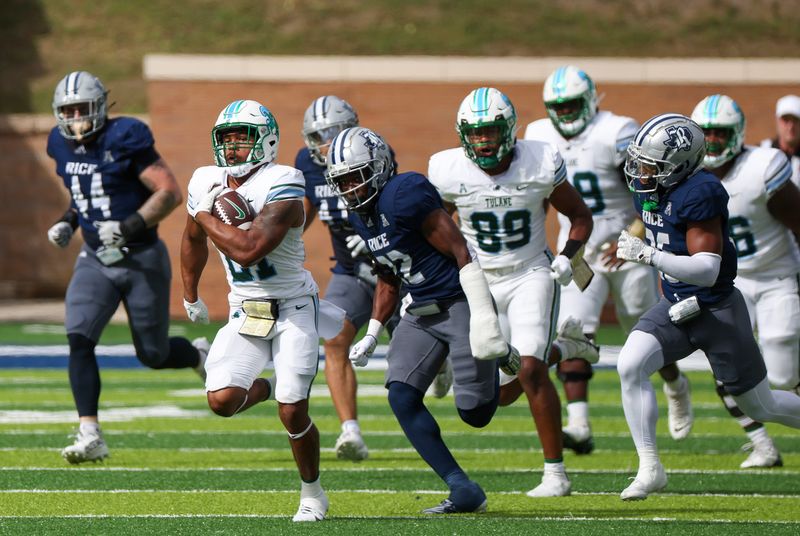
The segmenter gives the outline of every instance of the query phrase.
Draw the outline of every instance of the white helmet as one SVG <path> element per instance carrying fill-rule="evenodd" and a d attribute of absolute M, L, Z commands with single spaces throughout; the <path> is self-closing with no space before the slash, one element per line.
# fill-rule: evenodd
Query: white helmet
<path fill-rule="evenodd" d="M 381 136 L 369 129 L 362 127 L 354 127 L 342 131 L 333 139 L 326 158 L 327 168 L 325 176 L 327 182 L 337 196 L 341 198 L 350 210 L 365 210 L 369 208 L 383 187 L 394 172 L 393 160 L 390 148 Z"/>
<path fill-rule="evenodd" d="M 490 169 L 496 167 L 503 158 L 512 151 L 515 145 L 517 128 L 517 116 L 513 105 L 506 95 L 494 88 L 488 87 L 481 87 L 470 92 L 462 102 L 457 113 L 456 130 L 459 134 L 462 146 L 467 156 L 483 169 Z M 475 151 L 488 144 L 485 142 L 470 142 L 467 135 L 476 128 L 498 127 L 497 136 L 498 149 L 493 155 L 481 156 Z"/>
<path fill-rule="evenodd" d="M 738 155 L 742 150 L 745 132 L 745 118 L 738 103 L 727 95 L 714 94 L 705 98 L 697 104 L 692 113 L 692 119 L 704 129 L 729 129 L 730 133 L 727 144 L 724 148 L 717 143 L 707 143 L 704 166 L 708 168 L 717 168 Z"/>
<path fill-rule="evenodd" d="M 234 177 L 240 177 L 245 175 L 262 164 L 272 162 L 277 156 L 279 141 L 279 131 L 277 123 L 271 112 L 258 102 L 250 100 L 236 100 L 227 105 L 220 113 L 212 130 L 212 145 L 216 166 L 228 168 L 228 173 Z M 246 144 L 252 148 L 245 162 L 240 162 L 233 164 L 228 163 L 225 156 L 226 148 L 231 146 L 223 142 L 223 135 L 231 131 L 244 131 L 249 135 Z"/>
<path fill-rule="evenodd" d="M 344 129 L 357 126 L 359 122 L 357 114 L 350 104 L 336 96 L 330 95 L 317 98 L 309 105 L 304 114 L 302 134 L 306 145 L 309 149 L 312 160 L 319 165 L 325 165 L 325 156 L 321 153 L 320 148 L 329 145 L 333 138 Z"/>
<path fill-rule="evenodd" d="M 659 186 L 668 189 L 691 175 L 701 166 L 705 152 L 705 145 L 703 132 L 699 125 L 686 116 L 673 113 L 656 115 L 644 123 L 636 133 L 633 140 L 628 147 L 625 168 L 626 179 L 631 190 L 638 193 L 646 193 L 655 192 Z"/>
<path fill-rule="evenodd" d="M 56 86 L 53 99 L 52 106 L 59 131 L 63 137 L 79 141 L 99 131 L 105 124 L 107 117 L 107 91 L 101 81 L 93 75 L 85 71 L 75 71 L 65 76 Z M 65 114 L 64 106 L 78 106 L 82 109 L 80 114 L 77 118 L 72 114 Z"/>
<path fill-rule="evenodd" d="M 548 114 L 555 128 L 565 137 L 571 137 L 581 133 L 589 124 L 596 114 L 598 106 L 596 88 L 592 80 L 585 72 L 574 66 L 569 65 L 560 67 L 548 76 L 543 87 L 543 99 Z M 557 112 L 558 107 L 570 101 L 579 101 L 574 112 L 559 116 Z"/>

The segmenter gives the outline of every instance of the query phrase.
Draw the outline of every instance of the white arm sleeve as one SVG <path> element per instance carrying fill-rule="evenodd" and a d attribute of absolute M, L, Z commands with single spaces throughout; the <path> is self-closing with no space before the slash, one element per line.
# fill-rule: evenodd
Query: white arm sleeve
<path fill-rule="evenodd" d="M 690 256 L 678 256 L 668 252 L 657 250 L 653 257 L 653 265 L 662 272 L 685 283 L 705 287 L 713 286 L 719 274 L 721 263 L 721 256 L 710 252 L 700 252 Z"/>
<path fill-rule="evenodd" d="M 509 347 L 501 332 L 498 319 L 495 312 L 494 303 L 488 284 L 482 271 L 477 263 L 471 262 L 463 267 L 459 273 L 461 285 L 468 302 L 470 313 L 470 330 L 469 335 L 470 345 L 474 358 L 483 360 L 496 359 L 509 354 Z"/>

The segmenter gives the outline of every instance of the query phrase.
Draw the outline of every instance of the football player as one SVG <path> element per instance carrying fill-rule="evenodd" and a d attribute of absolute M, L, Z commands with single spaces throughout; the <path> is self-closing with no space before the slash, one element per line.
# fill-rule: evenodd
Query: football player
<path fill-rule="evenodd" d="M 558 339 L 554 340 L 559 304 L 560 285 L 568 285 L 572 276 L 571 260 L 592 233 L 592 214 L 576 190 L 567 182 L 564 161 L 556 148 L 548 143 L 516 140 L 517 120 L 515 109 L 506 95 L 494 88 L 483 87 L 471 91 L 459 106 L 455 125 L 462 146 L 433 154 L 429 164 L 429 179 L 439 191 L 449 212 L 457 212 L 461 230 L 470 246 L 476 251 L 497 307 L 503 332 L 522 356 L 522 367 L 517 376 L 502 376 L 503 393 L 501 404 L 508 404 L 525 391 L 544 453 L 544 473 L 540 484 L 527 493 L 532 497 L 568 496 L 572 488 L 563 464 L 560 401 L 548 373 L 548 366 L 567 358 L 580 357 L 597 362 L 598 350 L 584 337 L 581 323 L 572 321 L 566 324 Z M 554 259 L 548 249 L 545 232 L 545 206 L 547 202 L 562 213 L 572 225 L 567 241 Z"/>
<path fill-rule="evenodd" d="M 337 458 L 359 461 L 368 457 L 368 450 L 362 436 L 357 417 L 357 379 L 348 357 L 348 352 L 357 332 L 369 320 L 377 277 L 374 273 L 363 241 L 355 232 L 347 219 L 348 214 L 345 203 L 334 194 L 324 178 L 325 159 L 333 137 L 344 129 L 358 125 L 358 116 L 349 103 L 333 94 L 314 99 L 305 111 L 302 133 L 306 146 L 298 151 L 294 166 L 303 172 L 306 182 L 305 206 L 306 216 L 305 229 L 309 227 L 317 215 L 326 226 L 330 235 L 335 264 L 331 270 L 333 274 L 325 293 L 325 299 L 343 309 L 346 313 L 343 329 L 335 338 L 325 340 L 325 374 L 328 387 L 341 424 L 342 431 L 335 444 Z M 434 395 L 440 397 L 446 394 L 452 382 L 452 370 L 445 366 L 445 371 L 436 376 Z M 399 317 L 395 317 L 386 326 L 391 333 Z"/>
<path fill-rule="evenodd" d="M 305 216 L 302 202 L 305 186 L 302 173 L 295 168 L 275 164 L 279 143 L 278 125 L 268 109 L 253 100 L 235 100 L 221 111 L 212 130 L 212 143 L 216 165 L 197 168 L 189 182 L 188 215 L 181 245 L 181 266 L 185 301 L 190 318 L 199 301 L 198 284 L 208 258 L 208 237 L 218 251 L 230 285 L 228 323 L 220 329 L 212 343 L 206 363 L 206 388 L 209 407 L 219 416 L 230 417 L 270 398 L 277 400 L 279 417 L 289 436 L 289 442 L 301 479 L 301 501 L 293 521 L 318 521 L 324 518 L 328 508 L 328 499 L 320 484 L 319 463 L 320 450 L 319 433 L 308 413 L 310 388 L 318 370 L 317 286 L 311 274 L 303 268 L 305 256 L 302 234 Z M 249 202 L 257 215 L 249 229 L 244 230 L 224 223 L 210 214 L 215 198 L 225 187 L 234 189 Z M 274 364 L 275 376 L 270 379 L 258 377 L 270 361 Z"/>
<path fill-rule="evenodd" d="M 562 290 L 558 325 L 562 327 L 569 317 L 582 320 L 585 335 L 594 341 L 601 313 L 610 293 L 613 298 L 617 318 L 623 330 L 628 333 L 638 318 L 658 301 L 657 275 L 652 267 L 626 263 L 616 258 L 616 239 L 622 229 L 628 228 L 643 233 L 644 229 L 631 203 L 631 198 L 622 169 L 627 147 L 639 126 L 633 119 L 598 110 L 598 98 L 595 84 L 585 72 L 574 66 L 561 66 L 546 78 L 543 89 L 544 102 L 548 117 L 528 124 L 524 139 L 544 141 L 556 146 L 565 160 L 568 178 L 592 212 L 595 227 L 585 249 L 584 258 L 596 273 L 589 286 L 582 291 L 573 282 Z M 589 419 L 588 383 L 593 373 L 589 363 L 581 359 L 571 359 L 558 364 L 558 377 L 563 382 L 567 403 L 568 424 L 563 428 L 564 445 L 580 454 L 590 453 L 594 447 Z M 683 439 L 689 434 L 693 420 L 688 381 L 674 363 L 659 371 L 665 382 L 663 388 L 667 396 L 669 428 L 673 439 Z M 570 221 L 559 212 L 558 248 L 563 248 L 570 235 Z"/>
<path fill-rule="evenodd" d="M 800 382 L 800 298 L 798 284 L 800 269 L 800 251 L 794 238 L 800 231 L 800 192 L 792 180 L 791 164 L 781 150 L 771 148 L 745 147 L 745 117 L 737 102 L 727 95 L 709 95 L 699 102 L 692 113 L 692 119 L 704 129 L 706 146 L 703 166 L 719 179 L 730 197 L 728 204 L 730 235 L 736 244 L 738 268 L 735 284 L 744 297 L 752 327 L 756 329 L 770 384 L 776 389 L 795 390 Z M 741 468 L 782 466 L 782 458 L 763 424 L 745 416 L 717 381 L 717 391 L 727 409 L 737 420 L 749 437 L 753 449 Z"/>
<path fill-rule="evenodd" d="M 793 181 L 796 185 L 800 185 L 800 96 L 794 95 L 786 95 L 777 100 L 776 107 L 776 126 L 777 134 L 775 138 L 762 140 L 761 147 L 770 147 L 782 150 L 790 160 L 793 173 Z"/>
<path fill-rule="evenodd" d="M 388 369 L 385 382 L 391 408 L 411 444 L 449 488 L 449 496 L 438 505 L 423 511 L 428 514 L 443 514 L 486 511 L 486 495 L 478 484 L 470 479 L 454 458 L 442 438 L 438 424 L 424 403 L 424 394 L 449 356 L 453 365 L 455 402 L 460 418 L 472 427 L 483 427 L 489 423 L 498 405 L 497 372 L 498 362 L 512 372 L 519 367 L 519 356 L 502 336 L 486 281 L 471 251 L 449 214 L 444 210 L 440 196 L 424 176 L 415 172 L 395 174 L 389 146 L 379 135 L 364 127 L 345 129 L 334 138 L 327 156 L 326 180 L 349 209 L 349 221 L 381 268 L 367 334 L 352 347 L 349 357 L 355 366 L 364 366 L 375 348 L 379 334 L 397 306 L 401 285 L 412 299 L 394 332 L 387 355 Z"/>
<path fill-rule="evenodd" d="M 657 409 L 654 391 L 649 379 L 655 371 L 700 349 L 705 352 L 715 376 L 744 413 L 754 420 L 776 422 L 800 429 L 800 397 L 790 391 L 770 391 L 765 364 L 751 330 L 745 301 L 733 282 L 736 275 L 736 249 L 729 237 L 728 194 L 716 176 L 701 169 L 706 150 L 703 129 L 688 117 L 671 113 L 654 116 L 641 126 L 628 148 L 625 172 L 634 196 L 634 203 L 645 224 L 647 243 L 623 230 L 618 240 L 617 256 L 624 260 L 654 266 L 660 271 L 663 296 L 657 304 L 643 315 L 634 327 L 621 350 L 617 366 L 621 381 L 623 410 L 639 457 L 639 468 L 635 479 L 621 494 L 622 500 L 640 500 L 666 487 L 667 477 L 657 451 L 656 436 Z"/>
<path fill-rule="evenodd" d="M 181 191 L 172 172 L 154 147 L 154 139 L 148 126 L 131 117 L 108 118 L 107 91 L 99 79 L 86 71 L 75 71 L 65 76 L 56 86 L 52 104 L 57 124 L 48 136 L 47 151 L 71 196 L 70 208 L 48 231 L 48 240 L 57 247 L 66 247 L 79 226 L 84 240 L 66 295 L 65 327 L 69 344 L 69 377 L 80 423 L 74 443 L 60 452 L 72 464 L 105 459 L 110 454 L 97 420 L 101 384 L 95 350 L 99 337 L 121 302 L 125 305 L 137 358 L 150 368 L 193 368 L 202 375 L 208 340 L 200 338 L 191 343 L 185 338 L 168 336 L 171 269 L 167 250 L 157 233 L 157 226 L 182 200 Z"/>

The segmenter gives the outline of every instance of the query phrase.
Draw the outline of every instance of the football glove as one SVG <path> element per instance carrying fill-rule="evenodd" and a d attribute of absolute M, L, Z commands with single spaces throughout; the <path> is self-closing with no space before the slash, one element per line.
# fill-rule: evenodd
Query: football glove
<path fill-rule="evenodd" d="M 202 199 L 198 203 L 194 208 L 189 210 L 190 215 L 195 218 L 198 212 L 212 212 L 213 206 L 217 196 L 221 193 L 225 186 L 218 184 L 212 186 Z"/>
<path fill-rule="evenodd" d="M 192 303 L 184 299 L 183 302 L 184 307 L 190 320 L 194 323 L 209 324 L 209 315 L 207 305 L 198 297 L 197 301 Z"/>
<path fill-rule="evenodd" d="M 357 234 L 352 234 L 354 235 L 349 235 L 346 239 L 347 246 L 350 251 L 351 257 L 356 258 L 363 254 L 367 252 L 367 247 L 365 242 L 361 236 Z"/>
<path fill-rule="evenodd" d="M 120 247 L 127 243 L 121 229 L 121 222 L 114 220 L 106 221 L 96 222 L 96 226 L 98 230 L 98 236 L 103 245 L 110 247 Z"/>
<path fill-rule="evenodd" d="M 653 265 L 653 259 L 656 253 L 656 249 L 646 244 L 640 239 L 632 235 L 626 230 L 623 229 L 618 240 L 616 256 L 621 259 L 642 264 Z"/>
<path fill-rule="evenodd" d="M 377 345 L 377 339 L 373 335 L 367 334 L 350 349 L 349 358 L 353 365 L 357 367 L 362 367 L 366 365 L 370 356 L 372 355 Z"/>
<path fill-rule="evenodd" d="M 563 286 L 567 286 L 571 282 L 573 273 L 570 259 L 564 255 L 559 254 L 555 257 L 551 264 L 551 278 L 555 280 Z"/>
<path fill-rule="evenodd" d="M 50 227 L 47 233 L 48 239 L 52 244 L 58 247 L 63 248 L 67 247 L 73 234 L 72 226 L 68 222 L 60 221 Z"/>

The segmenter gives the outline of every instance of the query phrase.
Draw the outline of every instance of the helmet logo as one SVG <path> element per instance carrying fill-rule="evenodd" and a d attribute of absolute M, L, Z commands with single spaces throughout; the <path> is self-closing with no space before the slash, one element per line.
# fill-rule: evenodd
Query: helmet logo
<path fill-rule="evenodd" d="M 358 132 L 358 135 L 364 138 L 366 147 L 370 148 L 370 153 L 374 155 L 374 150 L 383 147 L 383 143 L 381 139 L 373 132 L 371 130 L 363 129 Z"/>
<path fill-rule="evenodd" d="M 673 126 L 666 127 L 665 131 L 669 137 L 668 139 L 664 141 L 664 145 L 676 151 L 676 152 L 681 150 L 690 151 L 692 146 L 693 135 L 690 129 L 685 126 Z"/>

